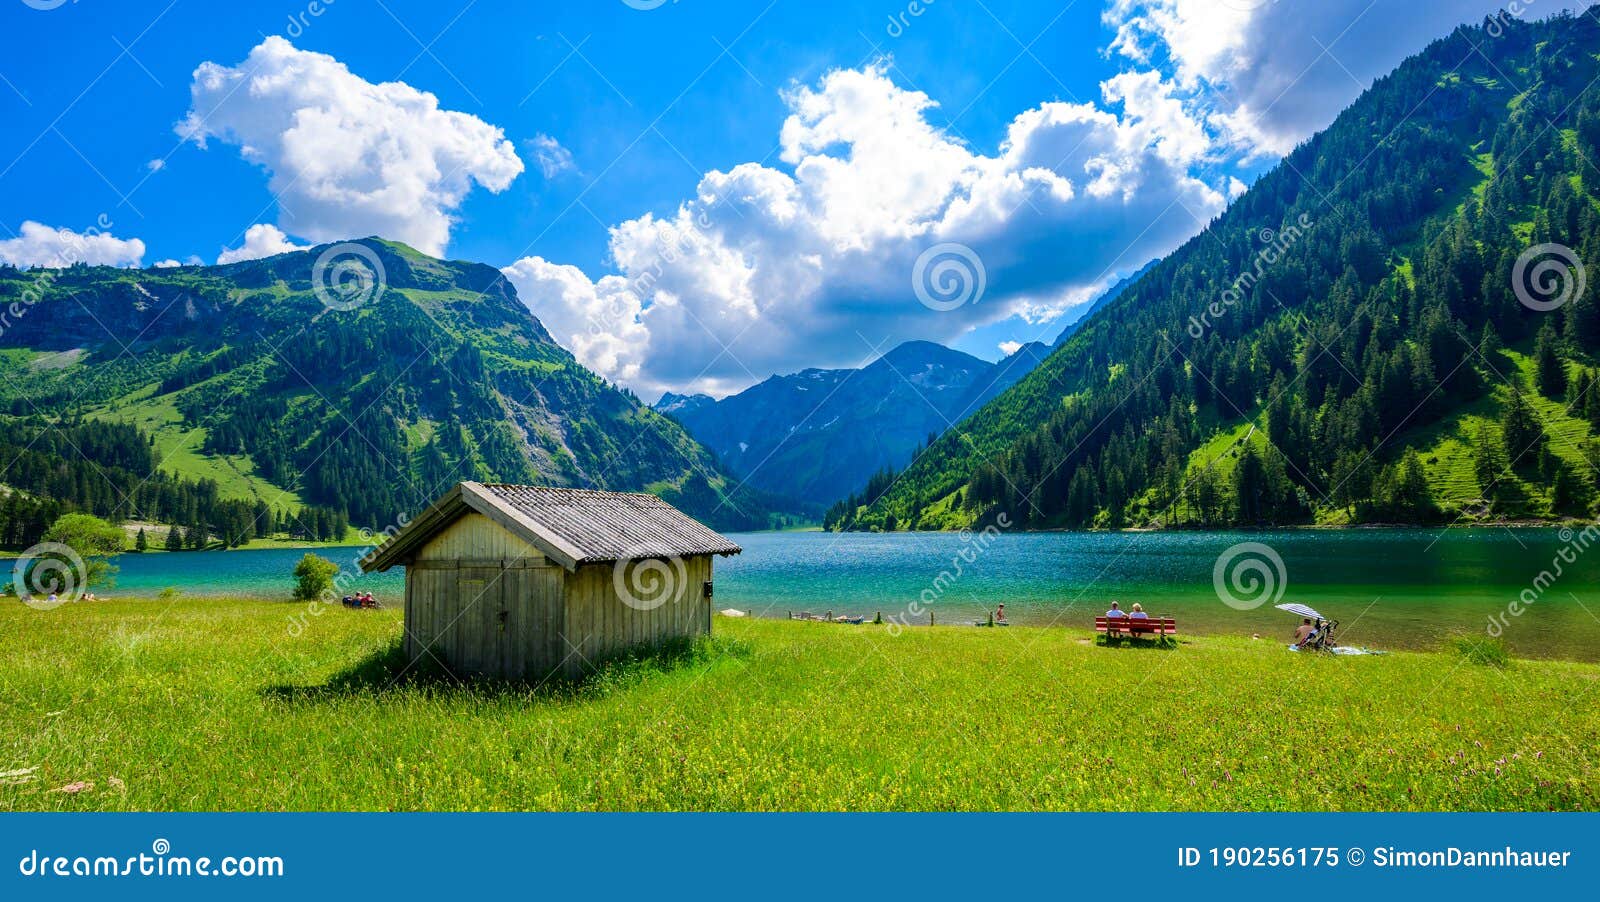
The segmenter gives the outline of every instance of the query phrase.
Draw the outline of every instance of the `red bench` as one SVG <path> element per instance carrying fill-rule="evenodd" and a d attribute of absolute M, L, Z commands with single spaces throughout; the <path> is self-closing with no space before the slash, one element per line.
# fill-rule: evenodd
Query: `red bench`
<path fill-rule="evenodd" d="M 1176 626 L 1174 618 L 1154 617 L 1135 618 L 1129 617 L 1112 617 L 1100 616 L 1095 618 L 1095 630 L 1098 635 L 1104 636 L 1108 644 L 1113 639 L 1151 640 L 1163 644 L 1175 641 L 1172 637 L 1176 636 Z"/>

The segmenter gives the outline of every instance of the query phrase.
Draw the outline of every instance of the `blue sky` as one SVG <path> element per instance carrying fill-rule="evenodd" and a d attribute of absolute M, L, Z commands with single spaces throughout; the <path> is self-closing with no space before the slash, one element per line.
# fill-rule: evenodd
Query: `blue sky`
<path fill-rule="evenodd" d="M 1496 5 L 1475 0 L 1418 4 L 1277 0 L 1151 0 L 713 3 L 594 0 L 581 4 L 383 0 L 236 3 L 0 1 L 0 259 L 44 264 L 57 230 L 109 232 L 96 251 L 123 265 L 218 259 L 378 232 L 451 256 L 503 266 L 532 310 L 590 366 L 649 395 L 666 388 L 730 392 L 768 375 L 809 366 L 857 365 L 900 340 L 928 337 L 992 359 L 1012 342 L 1051 338 L 1095 292 L 1197 231 L 1229 198 L 1403 57 Z M 915 277 L 980 277 L 955 308 L 920 302 Z"/>

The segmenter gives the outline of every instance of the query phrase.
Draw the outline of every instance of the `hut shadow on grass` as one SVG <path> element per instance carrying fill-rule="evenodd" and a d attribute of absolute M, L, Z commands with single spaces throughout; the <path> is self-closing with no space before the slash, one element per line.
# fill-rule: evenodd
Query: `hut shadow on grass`
<path fill-rule="evenodd" d="M 751 657 L 754 648 L 747 641 L 720 636 L 678 639 L 654 648 L 643 648 L 606 661 L 573 680 L 559 675 L 511 680 L 456 675 L 430 655 L 413 662 L 407 656 L 399 638 L 332 675 L 320 685 L 280 684 L 266 687 L 261 694 L 290 703 L 313 703 L 361 697 L 380 699 L 390 695 L 426 693 L 465 693 L 484 698 L 510 697 L 568 701 L 600 698 L 688 668 L 699 670 Z"/>

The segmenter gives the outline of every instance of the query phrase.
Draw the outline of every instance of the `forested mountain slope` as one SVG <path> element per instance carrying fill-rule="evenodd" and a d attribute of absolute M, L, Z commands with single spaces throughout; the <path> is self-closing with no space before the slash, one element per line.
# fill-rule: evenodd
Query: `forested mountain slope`
<path fill-rule="evenodd" d="M 653 491 L 713 524 L 730 528 L 768 525 L 764 498 L 725 496 L 732 484 L 712 455 L 673 423 L 579 365 L 526 309 L 497 270 L 486 265 L 437 260 L 390 241 L 368 239 L 340 246 L 330 266 L 317 267 L 325 248 L 221 266 L 134 270 L 79 266 L 63 270 L 0 269 L 0 307 L 11 311 L 0 333 L 0 403 L 15 452 L 0 462 L 35 461 L 33 470 L 74 471 L 74 480 L 37 478 L 19 485 L 13 473 L 0 473 L 16 518 L 34 517 L 23 508 L 47 504 L 123 519 L 143 518 L 213 529 L 213 503 L 164 502 L 151 489 L 171 482 L 195 497 L 237 501 L 284 516 L 311 504 L 360 525 L 382 528 L 417 513 L 458 479 L 496 480 Z M 127 424 L 111 441 L 85 446 L 51 439 L 20 454 L 30 437 L 95 423 Z M 146 455 L 128 450 L 143 435 Z"/>
<path fill-rule="evenodd" d="M 1600 398 L 1594 372 L 1600 329 L 1596 274 L 1582 265 L 1600 261 L 1600 12 L 1526 23 L 1502 17 L 1490 27 L 1460 28 L 1379 80 L 1326 130 L 1296 149 L 1213 222 L 1087 322 L 1026 378 L 934 444 L 905 471 L 830 518 L 848 528 L 953 527 L 1007 512 L 1011 521 L 1033 527 L 1446 521 L 1584 516 L 1594 508 Z"/>

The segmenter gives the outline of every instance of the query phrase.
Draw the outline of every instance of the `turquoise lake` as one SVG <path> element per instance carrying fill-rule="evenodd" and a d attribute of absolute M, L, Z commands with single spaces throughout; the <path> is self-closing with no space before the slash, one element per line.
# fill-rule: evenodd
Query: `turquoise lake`
<path fill-rule="evenodd" d="M 1003 602 L 1012 623 L 1084 628 L 1114 600 L 1177 618 L 1181 631 L 1283 638 L 1293 631 L 1297 618 L 1272 608 L 1271 602 L 1303 602 L 1342 622 L 1346 643 L 1393 649 L 1436 649 L 1450 633 L 1484 633 L 1494 617 L 1506 642 L 1521 656 L 1600 660 L 1600 546 L 1600 541 L 1556 529 L 1456 529 L 1441 530 L 1303 530 L 1250 532 L 961 534 L 953 533 L 832 534 L 809 531 L 734 535 L 744 553 L 715 563 L 715 606 L 783 618 L 788 611 L 882 616 L 919 624 L 968 624 Z M 265 550 L 121 555 L 116 585 L 101 595 L 152 595 L 171 585 L 187 594 L 288 599 L 292 570 L 304 550 Z M 1223 573 L 1223 587 L 1245 607 L 1254 601 L 1248 578 L 1259 574 L 1272 590 L 1257 608 L 1239 609 L 1222 601 L 1215 582 L 1219 557 L 1244 543 L 1260 543 L 1283 564 L 1247 544 Z M 358 577 L 348 585 L 397 603 L 404 581 L 399 568 L 386 574 Z M 351 573 L 362 548 L 318 549 Z M 1231 588 L 1231 571 L 1246 581 L 1243 590 Z M 1521 595 L 1522 614 L 1507 613 Z"/>

